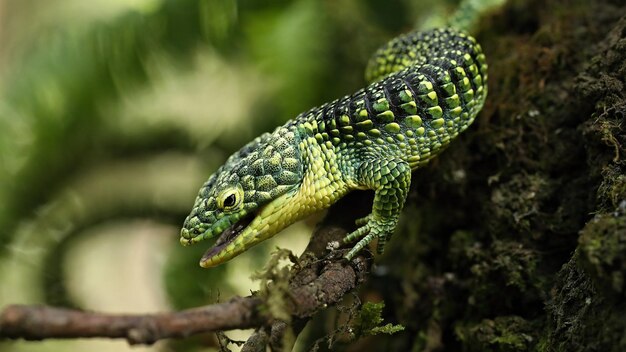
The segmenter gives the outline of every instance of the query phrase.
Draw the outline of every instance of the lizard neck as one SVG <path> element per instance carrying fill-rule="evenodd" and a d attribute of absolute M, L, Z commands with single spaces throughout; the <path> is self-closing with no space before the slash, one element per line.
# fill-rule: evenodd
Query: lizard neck
<path fill-rule="evenodd" d="M 234 247 L 241 243 L 246 243 L 246 247 L 251 246 L 274 235 L 293 223 L 327 208 L 345 195 L 349 190 L 349 183 L 344 180 L 334 146 L 329 142 L 320 143 L 316 137 L 309 131 L 310 121 L 306 127 L 298 124 L 290 124 L 280 127 L 271 134 L 270 138 L 279 138 L 284 134 L 295 135 L 293 147 L 299 151 L 299 161 L 302 166 L 301 181 L 299 186 L 264 205 L 255 219 L 249 226 L 250 231 L 246 230 L 242 235 L 240 240 L 235 241 Z"/>
<path fill-rule="evenodd" d="M 297 195 L 294 200 L 305 207 L 306 216 L 329 207 L 342 197 L 348 192 L 349 185 L 342 170 L 336 147 L 322 136 L 320 127 L 315 120 L 308 120 L 294 126 L 300 138 L 299 147 L 304 168 L 304 175 Z"/>

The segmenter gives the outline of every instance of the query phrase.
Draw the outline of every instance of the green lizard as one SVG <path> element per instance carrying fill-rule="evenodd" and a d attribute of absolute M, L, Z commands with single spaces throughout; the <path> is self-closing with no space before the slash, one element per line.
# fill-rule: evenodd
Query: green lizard
<path fill-rule="evenodd" d="M 187 245 L 218 236 L 216 243 L 205 253 L 200 262 L 201 267 L 212 267 L 235 257 L 254 245 L 273 236 L 292 223 L 330 206 L 351 190 L 373 189 L 375 194 L 371 215 L 356 221 L 357 229 L 344 238 L 344 243 L 359 240 L 344 257 L 350 259 L 376 237 L 378 253 L 382 253 L 385 244 L 395 229 L 409 189 L 412 171 L 424 165 L 446 147 L 452 139 L 469 126 L 482 107 L 487 93 L 487 64 L 479 44 L 469 34 L 452 29 L 436 29 L 430 31 L 405 34 L 394 39 L 377 51 L 368 63 L 366 78 L 371 84 L 355 93 L 303 113 L 272 132 L 263 134 L 231 156 L 208 180 L 201 188 L 192 210 L 181 231 L 181 243 Z"/>

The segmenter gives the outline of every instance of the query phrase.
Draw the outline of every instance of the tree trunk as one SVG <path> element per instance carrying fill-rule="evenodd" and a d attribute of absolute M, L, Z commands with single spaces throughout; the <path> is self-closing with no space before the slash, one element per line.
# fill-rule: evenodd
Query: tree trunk
<path fill-rule="evenodd" d="M 400 228 L 374 271 L 362 295 L 377 295 L 386 302 L 386 319 L 408 327 L 401 335 L 390 336 L 384 345 L 397 350 L 429 351 L 442 350 L 487 351 L 626 351 L 626 165 L 624 158 L 626 151 L 626 8 L 622 1 L 552 1 L 510 1 L 504 8 L 484 18 L 477 36 L 487 56 L 489 66 L 489 96 L 477 122 L 431 165 L 413 174 L 412 188 Z"/>

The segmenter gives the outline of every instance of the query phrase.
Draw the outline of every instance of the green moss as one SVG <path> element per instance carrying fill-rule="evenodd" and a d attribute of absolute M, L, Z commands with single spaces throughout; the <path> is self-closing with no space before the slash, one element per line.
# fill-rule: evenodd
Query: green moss
<path fill-rule="evenodd" d="M 536 269 L 540 262 L 540 257 L 536 251 L 518 242 L 497 240 L 490 245 L 476 240 L 470 232 L 456 232 L 452 238 L 450 244 L 451 261 L 455 269 L 465 278 L 468 289 L 468 301 L 471 307 L 487 315 L 491 312 L 496 315 L 504 309 L 508 311 L 518 311 L 520 302 L 534 305 L 541 301 L 541 290 L 544 286 L 542 277 L 537 274 Z"/>
<path fill-rule="evenodd" d="M 603 210 L 609 211 L 618 207 L 623 200 L 626 199 L 626 176 L 619 164 L 611 164 L 602 169 L 602 176 L 603 180 L 598 189 L 598 199 L 602 206 Z"/>
<path fill-rule="evenodd" d="M 265 267 L 253 275 L 252 279 L 260 281 L 260 288 L 258 295 L 265 301 L 265 307 L 272 318 L 288 323 L 282 337 L 281 346 L 293 346 L 296 340 L 296 336 L 291 325 L 292 317 L 292 313 L 288 308 L 289 282 L 291 278 L 291 264 L 296 263 L 297 258 L 290 250 L 277 248 L 273 253 Z"/>
<path fill-rule="evenodd" d="M 561 270 L 557 283 L 552 291 L 552 297 L 547 306 L 549 314 L 549 329 L 547 329 L 547 338 L 543 351 L 565 351 L 569 352 L 584 351 L 626 351 L 626 304 L 623 299 L 617 299 L 605 296 L 602 291 L 598 290 L 592 279 L 581 266 L 579 261 L 581 252 L 577 252 L 571 260 Z"/>
<path fill-rule="evenodd" d="M 455 328 L 455 335 L 462 343 L 464 351 L 500 351 L 504 352 L 523 351 L 529 351 L 537 341 L 537 324 L 526 320 L 518 316 L 505 316 L 492 319 L 485 319 L 478 323 L 459 324 Z"/>
<path fill-rule="evenodd" d="M 384 321 L 382 317 L 382 311 L 385 305 L 384 302 L 375 303 L 371 302 L 366 302 L 362 307 L 355 325 L 355 332 L 357 336 L 362 336 L 384 334 L 391 335 L 404 330 L 404 326 L 398 324 L 396 325 L 389 323 L 381 325 Z"/>
<path fill-rule="evenodd" d="M 290 265 L 280 265 L 284 262 L 294 263 L 297 259 L 290 250 L 282 249 L 277 249 L 271 256 L 269 261 L 261 271 L 257 271 L 252 277 L 253 280 L 260 280 L 260 285 L 259 296 L 265 300 L 269 312 L 273 318 L 284 321 L 288 323 L 291 321 L 291 312 L 285 309 L 287 305 L 285 302 L 286 298 L 289 293 Z"/>
<path fill-rule="evenodd" d="M 516 174 L 507 182 L 501 184 L 491 193 L 491 211 L 494 216 L 488 219 L 494 233 L 499 233 L 503 224 L 508 229 L 514 229 L 518 232 L 529 232 L 531 228 L 535 227 L 533 221 L 536 222 L 541 220 L 540 214 L 543 210 L 545 201 L 549 198 L 555 188 L 547 176 L 538 173 L 529 175 L 521 174 Z"/>
<path fill-rule="evenodd" d="M 624 281 L 626 274 L 626 209 L 619 208 L 615 213 L 598 215 L 583 228 L 579 241 L 579 246 L 581 263 L 586 271 L 600 288 L 606 288 L 617 293 L 622 295 L 626 293 L 626 284 Z"/>

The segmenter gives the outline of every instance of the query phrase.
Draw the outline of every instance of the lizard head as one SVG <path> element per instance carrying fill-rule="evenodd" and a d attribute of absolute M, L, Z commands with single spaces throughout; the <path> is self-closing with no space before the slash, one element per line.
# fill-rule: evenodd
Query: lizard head
<path fill-rule="evenodd" d="M 281 208 L 297 193 L 302 177 L 302 165 L 295 134 L 284 128 L 279 128 L 274 133 L 261 136 L 230 157 L 225 164 L 216 171 L 201 188 L 195 201 L 192 211 L 186 219 L 182 228 L 180 242 L 184 245 L 190 245 L 207 239 L 218 237 L 213 246 L 207 250 L 200 261 L 201 267 L 211 267 L 222 263 L 243 252 L 250 247 L 274 235 L 292 222 Z"/>

